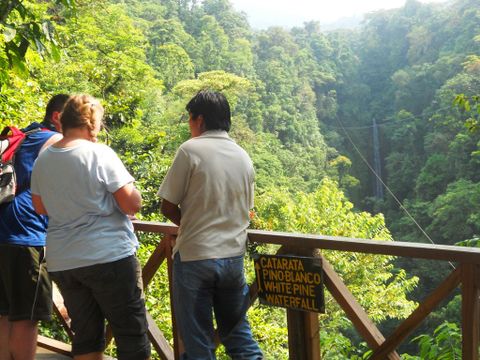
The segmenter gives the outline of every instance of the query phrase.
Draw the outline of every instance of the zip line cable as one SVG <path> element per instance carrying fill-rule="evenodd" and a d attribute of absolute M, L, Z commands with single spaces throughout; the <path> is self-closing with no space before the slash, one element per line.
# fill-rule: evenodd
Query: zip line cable
<path fill-rule="evenodd" d="M 381 183 L 397 203 L 399 206 L 408 216 L 414 223 L 422 233 L 433 245 L 437 245 L 426 232 L 410 213 L 403 205 L 401 202 L 381 178 L 372 167 L 365 157 L 362 155 L 359 149 L 354 142 L 348 133 L 342 122 L 337 118 L 337 121 L 349 141 L 362 160 L 370 170 Z M 448 262 L 453 269 L 456 269 L 454 265 L 449 261 Z"/>
<path fill-rule="evenodd" d="M 344 127 L 338 127 L 327 124 L 324 125 L 326 126 L 333 129 L 368 129 L 373 128 L 373 125 L 354 126 Z M 399 122 L 393 122 L 390 120 L 395 120 L 395 116 L 390 116 L 392 117 L 386 118 L 384 119 L 386 120 L 380 123 L 377 123 L 377 126 L 382 126 L 399 125 L 403 123 Z M 428 116 L 424 114 L 417 116 L 412 115 L 408 117 L 402 118 L 402 121 L 407 120 L 413 120 L 419 118 L 425 119 L 424 118 Z M 451 106 L 447 106 L 442 108 L 436 109 L 434 113 L 429 114 L 430 116 L 433 115 L 439 111 L 447 110 L 448 109 L 452 109 L 452 107 Z"/>

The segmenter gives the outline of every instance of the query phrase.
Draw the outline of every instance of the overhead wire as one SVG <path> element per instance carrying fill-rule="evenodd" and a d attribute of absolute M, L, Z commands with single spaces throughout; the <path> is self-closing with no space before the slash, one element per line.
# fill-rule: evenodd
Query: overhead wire
<path fill-rule="evenodd" d="M 439 111 L 447 110 L 453 108 L 450 106 L 445 106 L 447 107 L 440 108 L 435 110 L 435 112 L 428 115 L 423 114 L 417 116 L 413 115 L 406 117 L 402 118 L 402 121 L 407 120 L 412 120 L 420 118 L 424 119 L 425 117 L 433 115 Z M 390 116 L 392 117 L 387 117 L 383 122 L 377 123 L 377 126 L 382 126 L 399 125 L 403 123 L 401 122 L 394 122 L 391 120 L 395 120 L 395 116 Z M 346 129 L 358 130 L 361 129 L 369 129 L 373 128 L 373 125 L 363 125 L 361 126 L 345 126 L 344 128 Z M 339 129 L 339 130 L 343 129 L 343 128 L 334 126 L 333 125 L 325 124 L 328 127 L 334 129 Z"/>
<path fill-rule="evenodd" d="M 428 234 L 416 220 L 393 192 L 377 173 L 373 168 L 368 161 L 362 154 L 357 146 L 347 131 L 343 124 L 339 118 L 337 118 L 337 121 L 344 133 L 351 144 L 361 159 L 366 165 L 374 175 L 381 183 L 387 191 L 392 197 L 398 205 L 407 215 L 413 222 L 421 232 L 429 241 L 432 245 L 437 245 L 433 240 Z M 449 261 L 450 266 L 454 269 L 456 269 L 452 262 Z"/>

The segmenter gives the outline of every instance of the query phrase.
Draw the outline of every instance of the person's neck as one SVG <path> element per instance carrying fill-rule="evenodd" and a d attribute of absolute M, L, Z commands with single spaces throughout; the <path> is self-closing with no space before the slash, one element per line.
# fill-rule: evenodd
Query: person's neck
<path fill-rule="evenodd" d="M 63 134 L 63 138 L 55 144 L 55 147 L 59 147 L 61 148 L 66 147 L 70 147 L 78 145 L 78 143 L 85 140 L 92 141 L 90 131 L 86 128 L 74 128 L 68 130 Z"/>

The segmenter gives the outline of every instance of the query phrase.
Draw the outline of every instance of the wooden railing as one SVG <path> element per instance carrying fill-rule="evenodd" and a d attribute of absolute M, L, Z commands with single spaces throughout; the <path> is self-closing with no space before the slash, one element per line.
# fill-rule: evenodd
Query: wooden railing
<path fill-rule="evenodd" d="M 281 245 L 279 253 L 306 256 L 312 256 L 315 249 L 323 249 L 436 260 L 455 262 L 455 268 L 432 293 L 428 295 L 410 316 L 405 319 L 386 339 L 353 296 L 329 262 L 319 254 L 314 255 L 322 258 L 325 287 L 345 312 L 357 330 L 372 350 L 371 360 L 400 359 L 396 349 L 420 324 L 436 306 L 456 288 L 461 285 L 462 307 L 462 360 L 478 360 L 480 313 L 479 301 L 480 275 L 480 249 L 438 245 L 357 239 L 316 235 L 309 235 L 249 230 L 249 241 L 261 244 L 274 244 Z M 317 314 L 287 309 L 289 352 L 289 359 L 320 359 L 319 323 Z M 142 269 L 144 285 L 146 288 L 165 259 L 168 265 L 169 286 L 171 287 L 171 242 L 178 228 L 170 224 L 134 221 L 135 231 L 162 235 L 162 239 Z M 176 329 L 175 320 L 172 314 L 173 349 L 170 345 L 151 316 L 147 314 L 150 339 L 161 359 L 178 359 L 183 350 L 181 340 Z M 40 336 L 38 345 L 56 352 L 69 355 L 71 349 L 69 345 Z M 71 336 L 68 317 L 59 297 L 56 293 L 55 300 L 55 309 L 67 332 Z M 257 298 L 257 288 L 255 283 L 250 286 L 251 303 Z M 171 300 L 172 313 L 175 305 Z"/>

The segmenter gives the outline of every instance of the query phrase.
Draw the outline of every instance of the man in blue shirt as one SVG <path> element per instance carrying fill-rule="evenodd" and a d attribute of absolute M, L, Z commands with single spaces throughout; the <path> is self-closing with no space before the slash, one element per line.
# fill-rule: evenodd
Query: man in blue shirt
<path fill-rule="evenodd" d="M 17 179 L 17 190 L 14 201 L 0 205 L 0 360 L 20 359 L 30 360 L 35 358 L 38 328 L 38 321 L 51 319 L 52 299 L 51 283 L 44 265 L 44 251 L 47 222 L 47 217 L 36 214 L 32 205 L 30 186 L 30 181 L 33 165 L 40 152 L 60 139 L 60 125 L 59 118 L 64 105 L 70 96 L 63 94 L 57 94 L 47 104 L 45 118 L 41 124 L 34 122 L 22 131 L 30 131 L 39 127 L 39 131 L 30 133 L 25 139 L 16 154 L 14 166 Z"/>

